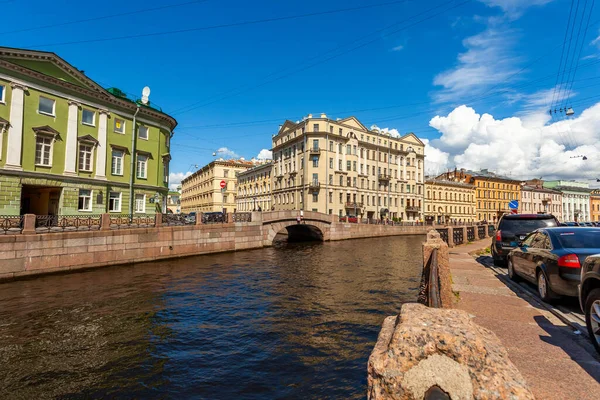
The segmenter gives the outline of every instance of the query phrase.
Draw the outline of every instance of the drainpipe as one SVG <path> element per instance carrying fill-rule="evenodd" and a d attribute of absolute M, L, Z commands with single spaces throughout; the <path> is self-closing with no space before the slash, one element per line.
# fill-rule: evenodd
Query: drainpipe
<path fill-rule="evenodd" d="M 131 148 L 132 148 L 130 168 L 130 185 L 129 189 L 130 195 L 129 207 L 130 221 L 133 217 L 134 209 L 134 187 L 133 189 L 135 172 L 136 150 L 136 118 L 138 113 L 140 109 L 140 105 L 138 103 L 136 110 L 133 116 L 132 129 L 132 143 Z"/>

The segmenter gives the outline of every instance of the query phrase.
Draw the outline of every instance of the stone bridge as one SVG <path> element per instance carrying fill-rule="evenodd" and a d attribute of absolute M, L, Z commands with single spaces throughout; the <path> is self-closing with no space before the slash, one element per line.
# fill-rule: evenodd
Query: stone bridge
<path fill-rule="evenodd" d="M 286 229 L 289 241 L 312 240 L 328 241 L 331 240 L 331 230 L 332 224 L 336 223 L 340 218 L 336 215 L 330 215 L 322 213 L 310 211 L 304 211 L 302 219 L 299 224 L 297 218 L 301 213 L 297 210 L 281 211 L 263 212 L 259 214 L 262 218 L 264 245 L 271 246 L 276 235 Z M 253 221 L 256 214 L 253 212 Z"/>

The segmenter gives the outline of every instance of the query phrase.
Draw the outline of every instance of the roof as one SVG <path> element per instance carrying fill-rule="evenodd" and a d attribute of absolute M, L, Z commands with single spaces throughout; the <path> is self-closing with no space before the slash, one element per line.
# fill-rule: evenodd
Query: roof
<path fill-rule="evenodd" d="M 557 191 L 564 192 L 569 192 L 567 191 L 573 192 L 588 193 L 588 194 L 592 191 L 588 188 L 579 187 L 571 186 L 556 186 L 552 188 Z"/>
<path fill-rule="evenodd" d="M 59 86 L 71 91 L 100 99 L 108 103 L 127 108 L 133 112 L 138 105 L 143 113 L 167 122 L 172 131 L 176 126 L 178 122 L 171 116 L 149 105 L 144 105 L 136 101 L 123 97 L 123 92 L 116 93 L 112 90 L 107 90 L 85 75 L 84 71 L 78 69 L 53 52 L 5 47 L 0 47 L 0 66 L 30 78 L 40 80 L 50 84 Z"/>
<path fill-rule="evenodd" d="M 514 182 L 519 182 L 520 184 L 520 181 L 513 178 L 497 174 L 493 172 L 491 172 L 486 169 L 483 169 L 479 171 L 466 170 L 464 173 L 470 175 L 474 178 L 492 179 L 509 181 Z"/>
<path fill-rule="evenodd" d="M 533 191 L 546 193 L 557 194 L 562 194 L 559 191 L 551 189 L 540 187 L 529 185 L 523 185 L 521 190 L 528 191 Z"/>
<path fill-rule="evenodd" d="M 476 186 L 468 183 L 449 180 L 439 179 L 427 179 L 425 182 L 426 185 L 444 185 L 472 189 L 476 188 L 474 187 Z"/>

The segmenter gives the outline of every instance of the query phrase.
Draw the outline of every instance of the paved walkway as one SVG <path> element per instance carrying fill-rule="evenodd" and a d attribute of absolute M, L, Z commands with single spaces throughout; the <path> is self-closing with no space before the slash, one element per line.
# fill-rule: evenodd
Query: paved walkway
<path fill-rule="evenodd" d="M 574 334 L 572 329 L 561 321 L 537 302 L 519 292 L 517 293 L 504 283 L 506 276 L 499 276 L 491 269 L 477 262 L 469 253 L 490 246 L 491 238 L 450 249 L 450 264 L 454 291 L 459 292 L 459 299 L 455 307 L 467 311 L 475 316 L 475 320 L 478 324 L 491 330 L 500 338 L 508 351 L 510 358 L 524 376 L 537 399 L 600 399 L 600 362 L 586 336 Z"/>

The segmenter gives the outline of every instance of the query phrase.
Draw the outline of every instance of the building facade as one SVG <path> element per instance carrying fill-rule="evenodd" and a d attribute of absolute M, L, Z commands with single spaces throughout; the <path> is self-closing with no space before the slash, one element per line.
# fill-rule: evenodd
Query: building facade
<path fill-rule="evenodd" d="M 176 125 L 175 119 L 156 109 L 128 99 L 119 89 L 104 89 L 80 71 L 53 53 L 6 48 L 0 48 L 0 193 L 0 214 L 15 215 L 30 213 L 41 215 L 71 215 L 109 213 L 130 213 L 130 200 L 135 213 L 153 213 L 165 209 L 168 189 L 169 151 L 172 132 Z M 133 198 L 130 197 L 130 178 L 134 174 Z M 132 135 L 136 142 L 136 152 L 132 148 Z"/>
<path fill-rule="evenodd" d="M 368 129 L 354 117 L 335 120 L 329 119 L 324 113 L 315 118 L 310 114 L 299 122 L 286 121 L 272 140 L 273 162 L 273 206 L 275 210 L 309 210 L 338 215 L 355 215 L 365 218 L 386 218 L 413 221 L 423 220 L 424 176 L 424 144 L 412 132 L 399 138 L 375 129 Z"/>
<path fill-rule="evenodd" d="M 169 213 L 176 214 L 180 214 L 181 212 L 181 203 L 180 199 L 181 195 L 178 191 L 170 191 L 168 192 L 167 203 L 167 212 Z"/>
<path fill-rule="evenodd" d="M 463 171 L 469 178 L 469 182 L 475 186 L 476 192 L 476 203 L 477 219 L 481 221 L 496 222 L 503 214 L 510 213 L 509 202 L 512 200 L 520 200 L 521 196 L 520 194 L 521 182 L 508 177 L 501 176 L 484 169 L 479 171 Z"/>
<path fill-rule="evenodd" d="M 450 178 L 447 176 L 440 177 L 433 179 L 429 179 L 425 181 L 425 220 L 429 223 L 433 223 L 442 224 L 452 222 L 475 222 L 477 219 L 476 213 L 475 190 L 475 186 L 466 182 L 458 176 Z"/>
<path fill-rule="evenodd" d="M 240 172 L 237 177 L 238 186 L 236 203 L 238 211 L 268 211 L 272 209 L 272 170 L 273 166 L 271 162 L 267 162 L 263 164 L 256 166 L 245 171 Z"/>
<path fill-rule="evenodd" d="M 521 186 L 521 197 L 519 207 L 519 212 L 532 214 L 539 213 L 545 213 L 552 214 L 562 219 L 562 194 L 561 192 L 543 187 L 541 182 L 532 186 L 527 184 Z"/>
<path fill-rule="evenodd" d="M 590 221 L 599 222 L 600 220 L 600 189 L 594 189 L 590 194 L 590 210 L 591 214 L 590 217 Z"/>
<path fill-rule="evenodd" d="M 236 175 L 241 172 L 245 171 L 253 166 L 252 162 L 241 159 L 237 160 L 226 160 L 220 159 L 210 163 L 184 179 L 181 183 L 182 187 L 181 200 L 181 212 L 186 214 L 190 212 L 236 212 L 237 179 Z M 226 188 L 222 189 L 220 185 L 223 180 Z"/>
<path fill-rule="evenodd" d="M 585 222 L 590 221 L 590 191 L 589 184 L 585 182 L 582 182 L 559 180 L 553 181 L 544 181 L 544 187 L 553 189 L 562 193 L 562 201 L 563 205 L 561 222 L 567 222 L 573 221 L 580 222 Z"/>

